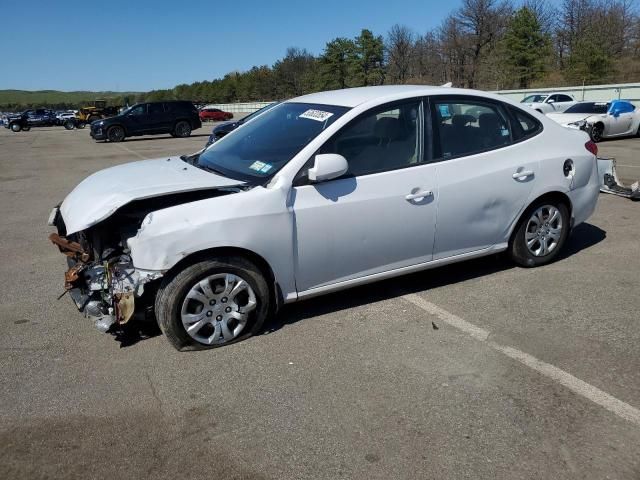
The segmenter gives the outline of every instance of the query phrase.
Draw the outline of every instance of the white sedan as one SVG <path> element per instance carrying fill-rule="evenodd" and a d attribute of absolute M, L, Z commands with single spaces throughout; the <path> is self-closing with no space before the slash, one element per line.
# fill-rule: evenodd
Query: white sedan
<path fill-rule="evenodd" d="M 103 330 L 129 321 L 135 312 L 153 310 L 166 338 L 178 349 L 219 347 L 258 333 L 266 319 L 283 304 L 395 276 L 505 251 L 519 266 L 532 267 L 548 264 L 559 256 L 572 228 L 589 218 L 595 209 L 600 185 L 596 161 L 597 148 L 584 132 L 568 130 L 500 96 L 472 90 L 419 86 L 377 86 L 316 93 L 283 102 L 222 138 L 200 154 L 133 162 L 97 172 L 83 181 L 52 212 L 50 223 L 58 228 L 49 238 L 66 255 L 70 264 L 64 283 L 76 305 Z"/>
<path fill-rule="evenodd" d="M 561 93 L 551 93 L 549 94 L 535 94 L 525 97 L 520 103 L 525 105 L 541 113 L 545 114 L 564 111 L 577 102 L 569 95 Z"/>
<path fill-rule="evenodd" d="M 549 114 L 548 117 L 565 127 L 584 130 L 589 132 L 593 141 L 598 142 L 604 138 L 609 138 L 635 135 L 640 137 L 640 111 L 630 102 L 623 100 L 614 100 L 610 102 L 581 102 L 567 109 L 564 113 L 554 114 Z"/>

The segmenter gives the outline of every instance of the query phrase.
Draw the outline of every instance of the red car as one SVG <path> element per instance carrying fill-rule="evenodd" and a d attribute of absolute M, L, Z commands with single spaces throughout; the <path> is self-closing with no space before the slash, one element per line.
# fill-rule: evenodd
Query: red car
<path fill-rule="evenodd" d="M 200 110 L 199 114 L 201 121 L 224 121 L 229 120 L 233 118 L 233 114 L 229 112 L 226 112 L 216 108 L 205 108 Z"/>

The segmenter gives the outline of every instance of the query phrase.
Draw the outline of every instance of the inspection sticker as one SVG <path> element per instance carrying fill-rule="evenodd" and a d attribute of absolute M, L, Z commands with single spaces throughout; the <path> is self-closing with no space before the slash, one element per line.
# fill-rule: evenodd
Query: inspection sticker
<path fill-rule="evenodd" d="M 309 109 L 299 116 L 299 118 L 304 118 L 314 120 L 321 122 L 325 121 L 329 118 L 335 114 L 330 112 L 320 111 L 322 110 Z"/>
<path fill-rule="evenodd" d="M 270 164 L 265 163 L 260 161 L 256 161 L 250 165 L 249 168 L 255 171 L 263 173 L 266 173 L 274 167 Z"/>

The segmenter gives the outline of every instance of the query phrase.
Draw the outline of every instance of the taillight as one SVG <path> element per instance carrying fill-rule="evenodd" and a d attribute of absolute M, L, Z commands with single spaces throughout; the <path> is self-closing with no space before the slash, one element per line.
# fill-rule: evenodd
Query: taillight
<path fill-rule="evenodd" d="M 596 143 L 590 140 L 586 143 L 585 144 L 585 148 L 591 153 L 596 156 L 597 156 L 598 152 L 598 148 Z"/>

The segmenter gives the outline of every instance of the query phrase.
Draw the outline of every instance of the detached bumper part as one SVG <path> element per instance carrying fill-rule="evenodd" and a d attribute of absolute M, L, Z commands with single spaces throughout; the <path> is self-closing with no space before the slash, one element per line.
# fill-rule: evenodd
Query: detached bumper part
<path fill-rule="evenodd" d="M 615 159 L 611 158 L 597 158 L 598 170 L 600 181 L 600 192 L 621 196 L 636 201 L 640 200 L 640 182 L 636 181 L 632 185 L 628 187 L 621 182 L 617 176 Z"/>

